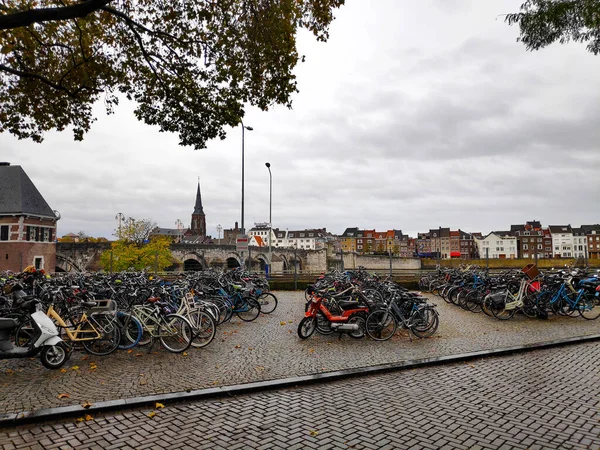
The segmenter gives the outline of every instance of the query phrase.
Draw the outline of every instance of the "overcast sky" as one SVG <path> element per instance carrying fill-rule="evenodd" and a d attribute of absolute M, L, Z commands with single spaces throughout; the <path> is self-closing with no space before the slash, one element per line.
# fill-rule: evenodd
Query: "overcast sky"
<path fill-rule="evenodd" d="M 330 29 L 330 40 L 323 45 L 302 34 L 299 50 L 307 59 L 296 70 L 300 92 L 294 96 L 293 111 L 279 106 L 268 112 L 248 109 L 244 122 L 255 130 L 246 133 L 245 226 L 269 220 L 269 176 L 264 162 L 271 162 L 273 177 L 273 227 L 295 229 L 325 227 L 333 233 L 342 233 L 346 227 L 398 229 L 411 235 L 442 226 L 486 233 L 537 218 L 543 225 L 600 223 L 600 59 L 587 52 L 582 44 L 556 45 L 532 54 L 516 41 L 519 29 L 506 25 L 500 15 L 517 11 L 521 1 L 507 0 L 347 0 Z M 240 218 L 241 190 L 241 127 L 229 129 L 226 141 L 211 141 L 203 151 L 178 146 L 178 138 L 136 121 L 132 105 L 123 102 L 114 115 L 106 116 L 100 104 L 98 120 L 83 142 L 73 142 L 71 132 L 49 133 L 41 145 L 0 134 L 0 159 L 23 167 L 52 208 L 61 212 L 58 235 L 82 231 L 89 235 L 113 238 L 117 213 L 136 218 L 150 218 L 165 228 L 174 228 L 177 218 L 189 227 L 199 176 L 208 234 L 217 236 L 217 224 L 230 229 Z"/>

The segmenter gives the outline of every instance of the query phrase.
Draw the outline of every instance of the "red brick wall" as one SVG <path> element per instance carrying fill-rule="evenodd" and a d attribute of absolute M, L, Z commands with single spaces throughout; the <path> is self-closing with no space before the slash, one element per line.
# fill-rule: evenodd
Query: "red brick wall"
<path fill-rule="evenodd" d="M 43 257 L 43 269 L 48 272 L 54 272 L 56 267 L 56 244 L 52 243 L 24 242 L 0 242 L 0 271 L 9 270 L 17 272 L 23 269 L 29 265 L 34 265 L 34 257 Z"/>

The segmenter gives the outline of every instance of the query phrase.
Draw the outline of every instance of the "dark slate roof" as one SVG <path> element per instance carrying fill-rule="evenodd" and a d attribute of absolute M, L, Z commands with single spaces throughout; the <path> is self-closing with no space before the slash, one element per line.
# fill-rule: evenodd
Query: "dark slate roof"
<path fill-rule="evenodd" d="M 200 188 L 200 184 L 198 182 L 196 201 L 193 214 L 205 215 L 204 214 L 203 208 L 202 204 Z"/>
<path fill-rule="evenodd" d="M 156 227 L 151 231 L 150 235 L 154 236 L 158 235 L 165 236 L 179 236 L 183 234 L 184 230 Z"/>
<path fill-rule="evenodd" d="M 56 219 L 56 215 L 47 203 L 25 172 L 20 166 L 0 166 L 0 215 L 26 215 Z"/>
<path fill-rule="evenodd" d="M 586 235 L 586 231 L 582 228 L 584 227 L 576 228 L 573 227 L 572 230 L 574 235 L 580 236 L 584 236 Z"/>
<path fill-rule="evenodd" d="M 586 233 L 590 234 L 592 230 L 593 231 L 600 231 L 600 224 L 595 224 L 593 225 L 582 225 L 581 227 Z"/>
<path fill-rule="evenodd" d="M 358 227 L 354 227 L 356 228 L 347 228 L 341 236 L 342 237 L 357 237 L 358 231 Z"/>
<path fill-rule="evenodd" d="M 552 234 L 557 233 L 572 233 L 572 229 L 570 225 L 549 225 L 548 227 L 550 231 Z"/>

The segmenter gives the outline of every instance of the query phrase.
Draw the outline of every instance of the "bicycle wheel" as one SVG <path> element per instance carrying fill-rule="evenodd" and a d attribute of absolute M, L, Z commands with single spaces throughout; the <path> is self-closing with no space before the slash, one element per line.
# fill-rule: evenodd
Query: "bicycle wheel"
<path fill-rule="evenodd" d="M 16 329 L 14 336 L 14 342 L 15 346 L 20 347 L 27 347 L 30 345 L 31 341 L 34 336 L 35 332 L 33 325 L 33 320 L 29 317 L 24 320 Z"/>
<path fill-rule="evenodd" d="M 412 319 L 413 322 L 409 330 L 416 336 L 420 338 L 426 338 L 432 336 L 437 331 L 439 324 L 439 315 L 429 308 L 422 308 L 414 312 Z"/>
<path fill-rule="evenodd" d="M 118 323 L 121 329 L 121 339 L 118 348 L 122 350 L 133 348 L 139 343 L 143 335 L 143 329 L 142 325 L 137 318 L 134 317 L 129 313 L 119 311 L 117 314 Z"/>
<path fill-rule="evenodd" d="M 121 333 L 116 318 L 112 318 L 102 314 L 95 314 L 88 318 L 89 322 L 100 335 L 99 338 L 92 340 L 86 340 L 82 341 L 83 347 L 90 353 L 97 356 L 105 356 L 115 351 L 119 345 L 121 337 Z"/>
<path fill-rule="evenodd" d="M 297 332 L 299 337 L 302 339 L 306 339 L 311 336 L 314 332 L 316 328 L 316 324 L 317 322 L 315 317 L 304 317 L 299 324 Z"/>
<path fill-rule="evenodd" d="M 205 312 L 200 310 L 192 311 L 189 316 L 189 320 L 192 326 L 194 334 L 192 341 L 192 346 L 196 348 L 201 348 L 206 346 L 212 342 L 216 333 L 216 324 L 212 316 Z"/>
<path fill-rule="evenodd" d="M 276 308 L 278 304 L 278 300 L 275 295 L 269 292 L 265 292 L 258 296 L 258 301 L 260 305 L 260 312 L 265 314 L 269 314 L 273 312 Z"/>
<path fill-rule="evenodd" d="M 261 307 L 257 300 L 250 298 L 244 298 L 243 301 L 242 306 L 235 310 L 237 316 L 243 321 L 248 322 L 255 320 L 259 315 L 261 311 Z"/>
<path fill-rule="evenodd" d="M 395 318 L 387 309 L 374 311 L 366 318 L 366 331 L 370 338 L 377 341 L 385 341 L 391 338 L 397 330 L 397 324 Z"/>
<path fill-rule="evenodd" d="M 193 337 L 193 329 L 188 320 L 181 316 L 176 314 L 169 314 L 163 318 L 159 326 L 158 334 L 161 343 L 167 350 L 173 353 L 180 353 L 186 350 L 191 346 Z"/>
<path fill-rule="evenodd" d="M 600 304 L 596 302 L 595 298 L 591 296 L 583 295 L 578 303 L 579 313 L 584 319 L 590 320 L 594 320 L 600 317 Z"/>

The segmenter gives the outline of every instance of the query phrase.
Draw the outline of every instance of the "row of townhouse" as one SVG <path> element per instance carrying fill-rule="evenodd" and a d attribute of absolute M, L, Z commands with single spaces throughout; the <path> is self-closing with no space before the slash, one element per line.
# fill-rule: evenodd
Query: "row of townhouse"
<path fill-rule="evenodd" d="M 375 229 L 363 230 L 356 227 L 352 228 L 347 228 L 340 237 L 340 247 L 342 251 L 369 254 L 392 254 L 403 257 L 413 257 L 415 250 L 415 239 L 411 238 L 400 230 L 375 231 Z"/>
<path fill-rule="evenodd" d="M 600 259 L 600 224 L 592 225 L 583 225 L 577 229 L 569 225 L 551 225 L 544 228 L 539 221 L 533 220 L 523 224 L 511 225 L 510 230 L 493 231 L 484 236 L 478 232 L 469 232 L 442 227 L 418 234 L 415 239 L 395 229 L 384 231 L 372 229 L 347 228 L 340 236 L 333 235 L 324 228 L 297 230 L 282 230 L 275 228 L 271 230 L 272 247 L 287 247 L 311 250 L 317 250 L 325 247 L 328 243 L 336 242 L 342 251 L 364 254 L 391 254 L 402 257 L 417 257 L 449 259 L 455 258 L 466 259 L 489 258 L 498 259 L 572 258 L 587 257 L 593 259 Z M 250 245 L 268 246 L 270 229 L 267 224 L 256 224 L 249 232 Z"/>
<path fill-rule="evenodd" d="M 476 241 L 478 246 L 481 257 L 498 258 L 522 258 L 526 259 L 549 258 L 589 258 L 596 259 L 600 258 L 600 224 L 592 225 L 583 225 L 578 228 L 567 225 L 551 225 L 543 228 L 539 221 L 529 221 L 521 225 L 511 225 L 510 231 L 495 231 Z"/>
<path fill-rule="evenodd" d="M 269 246 L 269 235 L 271 236 L 271 248 L 295 248 L 307 250 L 317 250 L 325 248 L 328 242 L 335 241 L 337 237 L 326 231 L 326 228 L 297 230 L 281 230 L 277 228 L 270 229 L 268 223 L 255 223 L 255 226 L 248 231 L 249 245 L 253 246 L 264 247 Z"/>

